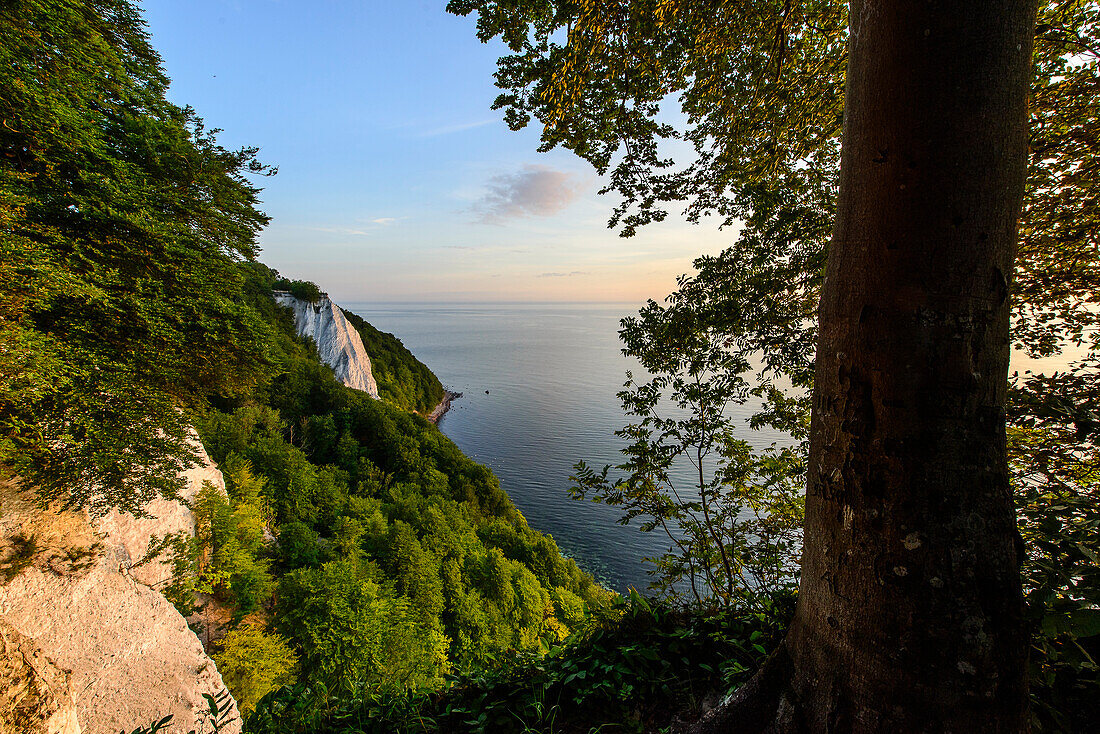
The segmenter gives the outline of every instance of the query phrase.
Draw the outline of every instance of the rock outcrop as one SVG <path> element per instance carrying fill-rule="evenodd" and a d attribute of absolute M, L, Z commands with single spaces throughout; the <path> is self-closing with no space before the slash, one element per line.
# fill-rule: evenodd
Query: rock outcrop
<path fill-rule="evenodd" d="M 298 334 L 312 338 L 316 344 L 321 360 L 332 368 L 337 379 L 349 387 L 366 392 L 373 397 L 378 398 L 378 388 L 371 370 L 371 363 L 358 332 L 347 320 L 339 307 L 326 296 L 314 303 L 297 298 L 285 292 L 276 292 L 274 297 L 277 303 L 292 309 Z"/>
<path fill-rule="evenodd" d="M 168 580 L 168 568 L 159 558 L 130 571 L 130 564 L 145 555 L 152 537 L 194 530 L 194 520 L 184 503 L 158 500 L 147 507 L 151 517 L 140 519 L 117 513 L 92 521 L 81 512 L 43 511 L 15 481 L 0 482 L 0 688 L 9 687 L 10 695 L 0 695 L 0 721 L 22 721 L 13 731 L 64 734 L 127 732 L 172 714 L 171 732 L 205 731 L 202 713 L 208 706 L 203 694 L 219 696 L 226 688 L 214 664 L 179 612 L 152 586 Z M 187 472 L 188 486 L 183 498 L 194 497 L 206 480 L 225 490 L 221 474 L 207 458 L 204 464 Z M 235 734 L 241 730 L 235 703 L 227 714 L 233 721 L 221 731 Z"/>
<path fill-rule="evenodd" d="M 69 674 L 56 666 L 32 639 L 21 634 L 6 622 L 0 621 L 0 734 L 81 734 Z"/>
<path fill-rule="evenodd" d="M 195 531 L 194 516 L 188 507 L 196 498 L 204 484 L 208 482 L 224 495 L 226 490 L 223 476 L 207 454 L 196 434 L 192 433 L 190 441 L 198 453 L 199 463 L 182 473 L 186 483 L 180 495 L 181 502 L 157 497 L 144 508 L 149 517 L 140 518 L 113 509 L 105 515 L 91 520 L 93 528 L 102 535 L 108 551 L 114 554 L 121 567 L 136 581 L 159 590 L 171 580 L 172 567 L 167 553 L 163 553 L 139 565 L 149 550 L 150 543 L 157 539 L 163 540 L 165 536 L 183 533 L 193 536 Z"/>

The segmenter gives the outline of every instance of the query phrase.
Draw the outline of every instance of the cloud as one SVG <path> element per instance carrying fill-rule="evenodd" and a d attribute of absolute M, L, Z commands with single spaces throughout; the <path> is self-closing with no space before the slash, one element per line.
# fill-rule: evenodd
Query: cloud
<path fill-rule="evenodd" d="M 357 220 L 360 224 L 356 226 L 325 226 L 305 227 L 306 231 L 320 232 L 345 236 L 370 236 L 377 233 L 377 228 L 392 225 L 398 222 L 403 218 L 389 217 L 380 217 L 368 220 L 361 219 Z"/>
<path fill-rule="evenodd" d="M 587 271 L 572 271 L 567 273 L 561 272 L 550 272 L 542 273 L 536 276 L 540 278 L 553 277 L 571 277 L 581 275 L 587 275 Z"/>
<path fill-rule="evenodd" d="M 367 236 L 371 234 L 370 230 L 365 230 L 360 228 L 338 227 L 309 227 L 308 230 L 333 234 L 357 236 Z"/>
<path fill-rule="evenodd" d="M 486 126 L 498 121 L 499 118 L 490 118 L 472 122 L 460 123 L 444 126 L 421 132 L 417 137 L 423 138 L 440 136 Z"/>
<path fill-rule="evenodd" d="M 519 248 L 497 245 L 442 245 L 440 249 L 458 250 L 458 251 L 478 253 L 495 252 L 522 253 L 530 252 L 530 248 L 524 247 Z"/>
<path fill-rule="evenodd" d="M 527 164 L 519 172 L 494 176 L 487 184 L 488 191 L 473 207 L 482 223 L 499 224 L 506 220 L 526 217 L 549 216 L 558 213 L 578 197 L 581 187 L 571 174 L 540 165 Z"/>

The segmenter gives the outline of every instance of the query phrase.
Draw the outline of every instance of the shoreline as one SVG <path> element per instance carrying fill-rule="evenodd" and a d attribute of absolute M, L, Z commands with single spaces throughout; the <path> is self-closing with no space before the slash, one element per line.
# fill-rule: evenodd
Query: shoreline
<path fill-rule="evenodd" d="M 462 392 L 455 392 L 445 389 L 445 393 L 443 398 L 440 402 L 426 417 L 428 421 L 437 425 L 439 421 L 450 408 L 453 401 L 463 396 Z"/>

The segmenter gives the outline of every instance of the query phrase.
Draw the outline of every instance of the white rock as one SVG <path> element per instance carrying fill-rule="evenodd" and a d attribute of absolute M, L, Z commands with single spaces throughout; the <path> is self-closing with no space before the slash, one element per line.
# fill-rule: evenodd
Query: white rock
<path fill-rule="evenodd" d="M 218 696 L 225 690 L 223 680 L 185 619 L 160 593 L 146 584 L 164 583 L 166 566 L 155 561 L 130 573 L 126 559 L 137 560 L 143 556 L 152 535 L 194 530 L 194 519 L 185 504 L 159 499 L 147 507 L 153 517 L 140 519 L 115 513 L 92 523 L 84 513 L 42 509 L 14 481 L 0 481 L 0 550 L 9 557 L 20 539 L 34 538 L 31 561 L 5 584 L 0 576 L 0 626 L 19 634 L 20 645 L 68 676 L 62 687 L 60 676 L 49 698 L 40 697 L 39 709 L 53 712 L 45 730 L 51 734 L 114 734 L 143 726 L 170 714 L 174 717 L 171 731 L 205 730 L 202 713 L 207 707 L 203 694 Z M 194 497 L 206 479 L 225 491 L 222 476 L 203 451 L 204 464 L 188 471 L 184 497 Z M 221 731 L 230 734 L 240 733 L 239 715 L 234 702 L 227 716 L 235 720 Z M 50 668 L 43 664 L 34 673 L 45 680 Z M 0 709 L 0 721 L 12 713 Z M 8 648 L 17 636 L 7 634 Z"/>
<path fill-rule="evenodd" d="M 21 634 L 0 618 L 0 734 L 81 734 L 70 678 L 67 672 L 58 668 L 33 640 Z"/>
<path fill-rule="evenodd" d="M 366 392 L 378 399 L 378 389 L 371 370 L 371 364 L 359 334 L 346 318 L 338 306 L 325 296 L 313 304 L 285 293 L 275 293 L 276 303 L 292 309 L 298 334 L 312 338 L 316 344 L 321 360 L 332 368 L 337 379 L 349 387 Z"/>
<path fill-rule="evenodd" d="M 130 731 L 172 713 L 174 730 L 185 731 L 201 728 L 201 712 L 207 707 L 203 693 L 218 695 L 225 687 L 217 669 L 180 613 L 159 593 L 121 574 L 110 557 L 101 556 L 96 566 L 83 575 L 59 575 L 51 570 L 28 568 L 0 590 L 0 618 L 33 641 L 59 669 L 68 670 L 77 710 L 77 719 L 85 732 L 109 732 Z M 240 732 L 240 721 L 234 705 L 231 715 L 238 720 L 222 731 Z"/>
<path fill-rule="evenodd" d="M 130 567 L 143 559 L 154 536 L 161 541 L 166 535 L 184 532 L 193 536 L 195 532 L 195 521 L 191 510 L 183 503 L 158 497 L 144 507 L 149 517 L 141 518 L 113 509 L 105 515 L 91 519 L 92 526 L 102 535 L 109 551 L 113 552 L 121 568 L 139 582 L 160 590 L 171 581 L 172 571 L 169 554 L 165 552 L 141 565 Z M 193 503 L 205 482 L 210 482 L 225 496 L 225 482 L 221 472 L 209 457 L 193 430 L 189 442 L 197 450 L 199 463 L 182 473 L 186 484 L 179 497 L 189 504 Z"/>

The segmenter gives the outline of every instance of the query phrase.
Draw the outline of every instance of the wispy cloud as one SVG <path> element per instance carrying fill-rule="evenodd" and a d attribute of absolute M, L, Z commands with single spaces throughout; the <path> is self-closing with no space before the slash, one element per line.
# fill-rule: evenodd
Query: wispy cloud
<path fill-rule="evenodd" d="M 466 252 L 474 252 L 478 253 L 487 252 L 496 252 L 525 253 L 530 252 L 530 248 L 524 247 L 519 248 L 515 247 L 499 245 L 441 245 L 442 249 L 456 250 Z"/>
<path fill-rule="evenodd" d="M 471 122 L 459 123 L 442 126 L 419 133 L 417 137 L 423 138 L 440 136 L 477 128 L 491 124 L 498 121 L 498 118 L 490 118 Z"/>
<path fill-rule="evenodd" d="M 585 271 L 572 271 L 567 273 L 563 272 L 548 272 L 537 275 L 538 278 L 557 277 L 570 277 L 589 274 Z"/>
<path fill-rule="evenodd" d="M 472 207 L 481 223 L 499 224 L 506 220 L 526 217 L 549 216 L 558 213 L 576 199 L 582 186 L 571 174 L 540 165 L 527 164 L 519 172 L 494 176 L 487 184 L 488 192 Z"/>
<path fill-rule="evenodd" d="M 380 217 L 371 219 L 357 219 L 355 223 L 348 226 L 313 226 L 303 227 L 303 230 L 345 236 L 369 236 L 377 234 L 380 228 L 396 224 L 404 218 L 394 217 Z"/>
<path fill-rule="evenodd" d="M 308 230 L 328 233 L 332 234 L 358 236 L 367 236 L 373 233 L 369 230 L 359 228 L 341 227 L 309 227 Z"/>

